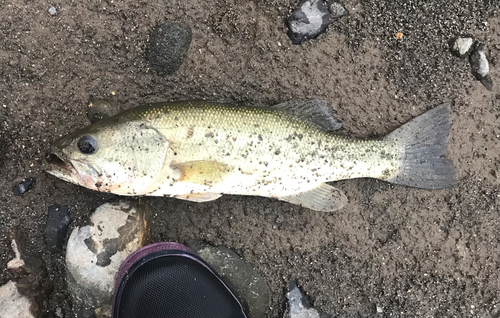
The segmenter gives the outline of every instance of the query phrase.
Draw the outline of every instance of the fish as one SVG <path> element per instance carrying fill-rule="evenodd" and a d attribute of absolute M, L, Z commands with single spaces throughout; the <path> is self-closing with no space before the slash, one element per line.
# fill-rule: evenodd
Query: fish
<path fill-rule="evenodd" d="M 258 196 L 278 199 L 313 210 L 327 212 L 341 209 L 348 203 L 347 194 L 326 182 L 357 178 L 373 178 L 400 185 L 425 189 L 441 189 L 450 187 L 457 183 L 458 177 L 452 161 L 445 156 L 451 127 L 451 108 L 449 103 L 442 104 L 413 119 L 384 137 L 376 139 L 358 139 L 340 135 L 337 131 L 341 124 L 332 116 L 333 110 L 327 101 L 317 99 L 291 101 L 267 107 L 248 107 L 204 101 L 180 101 L 149 104 L 130 109 L 67 135 L 54 142 L 47 158 L 49 166 L 48 173 L 58 178 L 93 190 L 125 196 L 163 196 L 198 202 L 212 201 L 224 194 Z"/>

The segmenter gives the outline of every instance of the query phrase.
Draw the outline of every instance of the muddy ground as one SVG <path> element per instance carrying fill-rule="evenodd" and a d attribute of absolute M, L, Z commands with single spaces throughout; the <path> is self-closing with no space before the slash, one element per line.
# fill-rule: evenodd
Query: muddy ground
<path fill-rule="evenodd" d="M 1 284 L 7 279 L 6 264 L 12 257 L 8 233 L 16 224 L 25 230 L 32 252 L 43 256 L 54 288 L 46 305 L 49 311 L 62 305 L 68 314 L 71 304 L 65 286 L 64 253 L 49 253 L 43 239 L 48 206 L 54 203 L 69 205 L 73 219 L 71 228 L 81 225 L 95 208 L 112 197 L 69 184 L 46 175 L 41 167 L 49 144 L 58 137 L 88 124 L 84 109 L 92 97 L 111 98 L 124 109 L 148 102 L 187 99 L 212 99 L 262 106 L 293 99 L 322 98 L 333 104 L 346 134 L 359 137 L 381 136 L 443 101 L 451 101 L 454 119 L 448 153 L 460 172 L 460 183 L 452 189 L 436 191 L 419 190 L 366 179 L 342 181 L 335 184 L 348 194 L 349 204 L 336 213 L 319 213 L 274 200 L 252 197 L 225 196 L 214 202 L 199 204 L 164 198 L 153 199 L 153 241 L 171 240 L 185 243 L 195 239 L 233 248 L 266 277 L 272 294 L 268 317 L 280 317 L 285 306 L 284 290 L 289 280 L 296 278 L 316 306 L 335 317 L 500 317 L 500 94 L 499 85 L 500 23 L 499 1 L 435 0 L 344 1 L 351 15 L 332 25 L 325 34 L 300 46 L 292 46 L 286 34 L 285 20 L 298 1 L 201 1 L 121 0 L 44 1 L 0 0 L 0 196 Z M 183 66 L 174 76 L 161 77 L 148 68 L 145 53 L 149 31 L 163 21 L 187 22 L 193 30 L 193 40 Z M 494 86 L 491 93 L 472 77 L 467 59 L 459 59 L 449 54 L 447 40 L 460 33 L 470 33 L 486 43 Z M 35 176 L 38 182 L 35 188 L 21 197 L 13 196 L 12 187 L 24 178 Z M 58 10 L 54 17 L 48 13 L 52 5 Z M 396 31 L 404 34 L 402 41 L 395 38 Z"/>

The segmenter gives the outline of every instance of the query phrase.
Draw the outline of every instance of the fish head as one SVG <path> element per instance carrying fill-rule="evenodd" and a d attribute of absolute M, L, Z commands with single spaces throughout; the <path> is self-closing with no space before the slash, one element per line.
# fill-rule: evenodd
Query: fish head
<path fill-rule="evenodd" d="M 123 123 L 108 123 L 104 121 L 67 135 L 55 141 L 52 146 L 47 159 L 49 166 L 48 173 L 68 182 L 98 191 L 126 195 L 137 195 L 144 194 L 146 190 L 152 187 L 164 165 L 169 163 L 166 157 L 169 144 L 156 129 L 151 129 L 143 124 L 127 122 Z"/>

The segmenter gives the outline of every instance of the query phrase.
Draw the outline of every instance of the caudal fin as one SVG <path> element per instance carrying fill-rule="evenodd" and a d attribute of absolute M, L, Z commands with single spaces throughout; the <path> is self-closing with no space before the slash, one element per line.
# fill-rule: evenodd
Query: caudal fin
<path fill-rule="evenodd" d="M 444 158 L 445 154 L 451 126 L 451 109 L 449 103 L 445 103 L 415 118 L 385 137 L 396 141 L 402 151 L 399 173 L 394 177 L 387 181 L 397 184 L 426 189 L 440 189 L 450 187 L 456 184 L 458 177 L 454 166 L 451 160 Z"/>

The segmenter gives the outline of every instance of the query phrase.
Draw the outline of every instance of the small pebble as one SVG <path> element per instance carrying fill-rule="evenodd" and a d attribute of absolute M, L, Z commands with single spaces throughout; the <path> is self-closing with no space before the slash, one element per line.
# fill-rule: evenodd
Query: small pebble
<path fill-rule="evenodd" d="M 62 307 L 56 307 L 54 311 L 54 316 L 57 318 L 63 318 L 65 317 L 64 310 Z"/>
<path fill-rule="evenodd" d="M 348 15 L 348 12 L 346 8 L 339 2 L 332 2 L 328 7 L 333 19 L 338 19 Z"/>
<path fill-rule="evenodd" d="M 289 28 L 288 35 L 293 44 L 301 44 L 307 40 L 315 38 L 325 31 L 330 23 L 332 22 L 332 17 L 323 0 L 302 0 L 299 5 L 292 13 L 288 20 L 289 24 Z"/>
<path fill-rule="evenodd" d="M 48 214 L 47 222 L 45 232 L 45 238 L 48 249 L 54 252 L 61 250 L 66 236 L 68 231 L 69 224 L 71 223 L 71 217 L 67 205 L 54 204 L 49 207 Z"/>
<path fill-rule="evenodd" d="M 302 0 L 296 9 L 292 13 L 288 20 L 289 26 L 288 35 L 293 44 L 301 44 L 309 39 L 313 39 L 325 32 L 328 26 L 333 22 L 348 14 L 348 12 L 341 3 L 332 1 L 314 0 Z"/>
<path fill-rule="evenodd" d="M 454 38 L 449 42 L 451 52 L 458 57 L 463 57 L 467 56 L 470 52 L 473 46 L 474 40 L 472 36 L 459 36 Z"/>
<path fill-rule="evenodd" d="M 324 313 L 312 307 L 306 296 L 302 290 L 298 287 L 295 281 L 291 281 L 289 285 L 288 291 L 285 297 L 288 299 L 287 308 L 284 315 L 284 318 L 331 318 L 331 316 Z"/>
<path fill-rule="evenodd" d="M 50 7 L 48 11 L 50 15 L 55 15 L 57 13 L 57 9 L 54 7 Z"/>
<path fill-rule="evenodd" d="M 18 196 L 23 194 L 31 189 L 35 186 L 36 182 L 36 178 L 32 177 L 25 180 L 14 186 L 12 190 L 13 190 L 14 195 Z"/>
<path fill-rule="evenodd" d="M 87 117 L 92 124 L 93 124 L 105 118 L 111 117 L 116 114 L 120 111 L 119 107 L 113 101 L 106 99 L 92 99 L 88 105 L 87 110 Z"/>
<path fill-rule="evenodd" d="M 14 239 L 12 239 L 11 243 L 12 251 L 13 249 L 15 255 L 14 259 L 10 260 L 7 264 L 7 268 L 10 269 L 17 270 L 22 267 L 25 266 L 25 262 L 24 261 L 21 257 L 20 251 L 19 251 L 16 240 Z"/>
<path fill-rule="evenodd" d="M 146 56 L 152 68 L 160 75 L 172 75 L 181 67 L 183 60 L 189 48 L 192 38 L 192 32 L 190 26 L 184 23 L 165 23 L 158 26 L 151 31 L 149 38 L 149 44 Z"/>
<path fill-rule="evenodd" d="M 492 90 L 492 81 L 489 75 L 489 63 L 486 56 L 484 52 L 484 44 L 476 41 L 474 45 L 473 50 L 469 57 L 469 60 L 471 67 L 472 74 L 476 77 L 477 80 L 481 82 L 486 89 L 490 91 Z"/>

